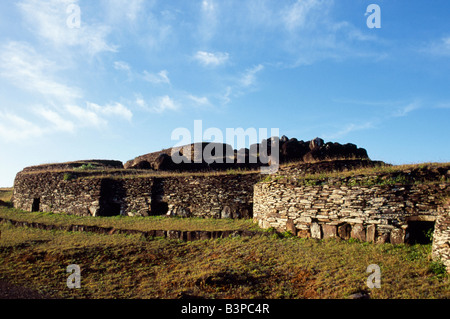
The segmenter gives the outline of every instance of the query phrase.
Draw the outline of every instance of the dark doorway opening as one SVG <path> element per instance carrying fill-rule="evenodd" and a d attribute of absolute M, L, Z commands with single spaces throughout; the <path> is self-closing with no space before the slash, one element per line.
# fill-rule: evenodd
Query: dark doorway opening
<path fill-rule="evenodd" d="M 432 237 L 434 230 L 434 226 L 435 222 L 429 221 L 408 221 L 407 236 L 407 242 L 410 244 L 428 244 L 432 243 Z"/>
<path fill-rule="evenodd" d="M 40 210 L 40 198 L 35 198 L 33 199 L 32 208 L 32 212 L 39 212 Z"/>
<path fill-rule="evenodd" d="M 106 178 L 101 180 L 100 197 L 100 209 L 97 216 L 102 216 L 106 217 L 117 216 L 121 215 L 121 211 L 126 209 L 126 204 L 124 201 L 125 196 L 125 192 L 122 180 L 117 180 Z"/>
<path fill-rule="evenodd" d="M 164 202 L 163 197 L 164 199 L 164 180 L 161 178 L 154 178 L 153 183 L 151 189 L 151 201 L 150 214 L 153 215 L 163 215 L 167 214 L 168 210 L 168 203 Z"/>
<path fill-rule="evenodd" d="M 121 204 L 119 203 L 109 202 L 111 203 L 105 203 L 104 206 L 101 216 L 107 217 L 118 216 L 120 215 L 121 211 Z"/>

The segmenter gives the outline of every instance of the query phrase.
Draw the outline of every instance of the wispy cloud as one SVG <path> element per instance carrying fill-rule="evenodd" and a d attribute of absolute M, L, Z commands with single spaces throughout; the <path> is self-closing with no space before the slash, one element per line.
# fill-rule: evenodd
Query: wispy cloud
<path fill-rule="evenodd" d="M 194 58 L 203 65 L 206 66 L 213 66 L 213 67 L 221 65 L 227 62 L 229 58 L 229 54 L 227 53 L 219 52 L 211 53 L 213 52 L 199 51 L 195 54 Z"/>
<path fill-rule="evenodd" d="M 107 25 L 97 24 L 90 24 L 82 19 L 79 28 L 72 28 L 68 26 L 67 20 L 70 16 L 67 11 L 69 5 L 78 5 L 78 0 L 50 0 L 46 1 L 34 0 L 23 0 L 17 4 L 20 9 L 31 30 L 42 39 L 60 47 L 71 47 L 76 46 L 80 48 L 85 52 L 92 55 L 107 51 L 113 52 L 117 50 L 117 47 L 108 43 L 107 38 L 111 30 Z M 83 13 L 81 10 L 81 17 Z"/>
<path fill-rule="evenodd" d="M 415 101 L 399 107 L 392 113 L 392 117 L 404 117 L 406 116 L 413 111 L 418 109 L 421 107 L 421 103 L 419 101 Z"/>
<path fill-rule="evenodd" d="M 91 102 L 87 102 L 87 108 L 93 111 L 97 114 L 103 115 L 109 117 L 111 116 L 120 118 L 124 119 L 128 121 L 131 121 L 133 114 L 129 109 L 120 103 L 106 104 L 108 105 L 102 106 Z"/>
<path fill-rule="evenodd" d="M 313 27 L 321 15 L 323 20 L 323 14 L 326 7 L 330 5 L 333 1 L 325 0 L 298 0 L 293 4 L 287 7 L 281 12 L 285 26 L 288 30 L 293 31 L 307 26 L 309 27 Z"/>
<path fill-rule="evenodd" d="M 1 135 L 7 140 L 19 140 L 58 132 L 71 133 L 82 127 L 89 127 L 100 128 L 106 126 L 110 118 L 121 118 L 131 121 L 132 117 L 132 112 L 120 103 L 114 103 L 103 106 L 92 103 L 88 103 L 85 108 L 78 106 L 84 98 L 82 90 L 76 87 L 64 83 L 57 74 L 62 71 L 59 65 L 36 52 L 32 46 L 26 43 L 18 42 L 9 42 L 1 47 L 0 56 L 0 77 L 6 79 L 19 89 L 30 92 L 42 105 L 24 105 L 21 109 L 21 115 L 14 114 L 10 111 L 1 111 L 0 126 Z M 117 67 L 125 67 L 118 63 Z"/>
<path fill-rule="evenodd" d="M 211 106 L 211 103 L 207 97 L 201 97 L 195 96 L 191 94 L 188 94 L 187 97 L 190 100 L 196 104 L 194 105 L 201 106 Z"/>
<path fill-rule="evenodd" d="M 343 126 L 342 128 L 335 132 L 321 135 L 325 138 L 330 139 L 338 139 L 346 136 L 351 133 L 364 130 L 372 129 L 376 126 L 375 125 L 373 121 L 369 121 L 369 122 L 354 124 L 356 123 L 350 123 Z"/>
<path fill-rule="evenodd" d="M 131 68 L 129 64 L 123 61 L 115 61 L 113 65 L 114 67 L 114 69 L 122 71 L 130 72 L 131 70 Z"/>
<path fill-rule="evenodd" d="M 81 127 L 87 127 L 102 128 L 107 125 L 107 121 L 100 116 L 95 111 L 87 109 L 88 108 L 83 108 L 77 105 L 65 105 L 65 109 L 72 118 L 78 120 L 78 125 Z"/>
<path fill-rule="evenodd" d="M 141 95 L 137 95 L 136 98 L 135 102 L 137 106 L 138 106 L 144 110 L 153 113 L 159 113 L 159 114 L 163 113 L 167 111 L 175 111 L 179 109 L 179 105 L 175 102 L 176 101 L 167 95 L 152 99 L 148 102 L 143 99 Z"/>
<path fill-rule="evenodd" d="M 150 73 L 146 71 L 144 71 L 143 76 L 144 80 L 154 84 L 159 84 L 161 83 L 166 84 L 170 84 L 171 83 L 168 75 L 168 71 L 167 70 L 163 70 L 159 72 L 155 74 L 156 73 Z"/>
<path fill-rule="evenodd" d="M 50 129 L 56 132 L 74 132 L 75 128 L 75 124 L 70 120 L 65 119 L 58 113 L 57 112 L 47 108 L 45 108 L 41 107 L 34 110 L 35 113 L 42 117 L 46 120 L 51 124 Z"/>
<path fill-rule="evenodd" d="M 244 87 L 249 87 L 253 85 L 255 83 L 256 79 L 256 74 L 263 70 L 264 68 L 265 67 L 261 64 L 259 64 L 254 67 L 247 69 L 242 76 L 240 80 L 240 84 Z"/>
<path fill-rule="evenodd" d="M 110 21 L 114 23 L 119 23 L 125 20 L 128 22 L 133 23 L 137 21 L 140 14 L 144 12 L 143 8 L 146 0 L 101 0 L 104 4 L 103 6 Z"/>
<path fill-rule="evenodd" d="M 218 23 L 218 4 L 213 0 L 203 0 L 200 5 L 200 15 L 201 21 L 199 24 L 199 32 L 201 37 L 206 41 L 210 40 L 214 35 L 216 31 Z"/>
<path fill-rule="evenodd" d="M 10 142 L 15 142 L 32 138 L 37 138 L 41 136 L 45 133 L 45 129 L 22 117 L 15 114 L 9 112 L 5 112 L 0 110 L 0 136 L 2 140 Z"/>
<path fill-rule="evenodd" d="M 441 38 L 437 40 L 435 40 L 420 48 L 420 51 L 426 53 L 436 56 L 449 57 L 450 55 L 450 36 L 446 36 Z"/>
<path fill-rule="evenodd" d="M 1 48 L 0 57 L 0 76 L 9 79 L 12 83 L 18 87 L 32 92 L 37 93 L 49 98 L 56 98 L 61 101 L 66 101 L 78 98 L 82 96 L 81 89 L 63 84 L 54 75 L 59 68 L 55 63 L 37 53 L 35 49 L 27 43 L 15 42 L 9 42 Z"/>
<path fill-rule="evenodd" d="M 333 101 L 340 103 L 359 105 L 363 107 L 372 107 L 378 110 L 377 114 L 372 116 L 369 120 L 362 120 L 357 123 L 347 123 L 343 125 L 335 131 L 327 134 L 323 134 L 324 138 L 334 139 L 341 138 L 358 131 L 374 129 L 379 125 L 393 119 L 406 117 L 410 115 L 410 113 L 423 107 L 423 103 L 417 99 L 411 102 L 399 101 L 392 101 L 384 100 L 386 101 L 366 100 L 336 99 Z"/>

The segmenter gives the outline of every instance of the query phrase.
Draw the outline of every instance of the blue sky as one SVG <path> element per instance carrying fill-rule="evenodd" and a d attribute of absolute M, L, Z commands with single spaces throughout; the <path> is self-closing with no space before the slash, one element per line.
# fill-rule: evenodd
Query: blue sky
<path fill-rule="evenodd" d="M 139 155 L 176 145 L 170 134 L 179 126 L 193 131 L 195 120 L 202 120 L 203 128 L 269 128 L 278 128 L 281 135 L 306 140 L 319 136 L 328 141 L 351 142 L 367 149 L 370 158 L 396 164 L 432 161 L 450 161 L 449 125 L 450 109 L 450 2 L 446 0 L 424 1 L 284 0 L 204 1 L 152 0 L 51 0 L 47 1 L 22 0 L 0 2 L 0 186 L 12 186 L 15 174 L 26 166 L 83 159 L 116 159 L 124 162 Z M 379 5 L 381 12 L 381 28 L 368 28 L 366 10 L 371 3 Z"/>

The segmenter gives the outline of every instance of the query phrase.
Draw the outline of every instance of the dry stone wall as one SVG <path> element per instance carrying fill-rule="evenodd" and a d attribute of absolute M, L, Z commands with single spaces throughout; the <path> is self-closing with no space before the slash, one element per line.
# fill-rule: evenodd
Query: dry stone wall
<path fill-rule="evenodd" d="M 263 229 L 272 227 L 280 231 L 290 231 L 301 237 L 323 238 L 338 237 L 345 239 L 354 238 L 361 240 L 381 243 L 388 242 L 395 244 L 406 242 L 410 239 L 411 234 L 409 227 L 413 222 L 435 222 L 444 197 L 450 195 L 450 185 L 446 183 L 411 185 L 380 185 L 364 186 L 326 185 L 312 186 L 298 185 L 288 181 L 276 180 L 257 184 L 254 193 L 254 219 Z"/>
<path fill-rule="evenodd" d="M 439 208 L 439 212 L 438 217 L 436 221 L 435 228 L 433 236 L 432 255 L 433 259 L 436 260 L 442 261 L 446 267 L 447 270 L 450 274 L 450 200 L 443 205 L 443 206 Z"/>
<path fill-rule="evenodd" d="M 13 201 L 14 207 L 28 211 L 41 211 L 71 214 L 85 216 L 110 216 L 117 215 L 140 216 L 159 215 L 166 214 L 172 216 L 218 218 L 247 218 L 252 217 L 253 200 L 253 187 L 260 178 L 259 174 L 177 176 L 137 177 L 130 178 L 85 176 L 89 174 L 58 172 L 22 172 L 17 175 L 14 188 Z"/>

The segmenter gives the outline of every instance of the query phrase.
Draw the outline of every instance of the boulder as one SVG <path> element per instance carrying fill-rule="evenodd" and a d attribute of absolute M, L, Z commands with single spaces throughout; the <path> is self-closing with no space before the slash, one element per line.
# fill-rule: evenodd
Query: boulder
<path fill-rule="evenodd" d="M 366 234 L 365 227 L 361 224 L 354 224 L 351 231 L 351 237 L 355 239 L 357 239 L 361 241 L 366 241 Z"/>
<path fill-rule="evenodd" d="M 392 230 L 390 234 L 390 243 L 394 245 L 400 244 L 404 243 L 405 236 L 405 232 L 403 229 L 399 228 L 396 228 Z"/>
<path fill-rule="evenodd" d="M 311 236 L 311 235 L 310 231 L 305 229 L 302 229 L 297 231 L 297 237 L 302 238 L 310 238 Z"/>
<path fill-rule="evenodd" d="M 317 223 L 312 223 L 310 227 L 311 234 L 311 238 L 320 239 L 322 238 L 321 226 Z"/>
<path fill-rule="evenodd" d="M 324 144 L 324 140 L 318 137 L 316 137 L 316 138 L 310 141 L 309 146 L 310 150 L 313 150 L 321 148 Z"/>
<path fill-rule="evenodd" d="M 287 223 L 286 224 L 286 230 L 290 232 L 294 235 L 297 235 L 297 230 L 294 223 L 292 219 L 288 219 Z"/>
<path fill-rule="evenodd" d="M 389 233 L 382 233 L 378 235 L 376 239 L 376 243 L 381 244 L 388 243 L 389 241 Z"/>
<path fill-rule="evenodd" d="M 144 169 L 142 170 L 148 169 L 152 169 L 152 168 L 151 164 L 147 161 L 143 160 L 144 161 L 140 161 L 136 164 L 132 166 L 132 168 L 137 169 Z"/>
<path fill-rule="evenodd" d="M 221 218 L 223 219 L 232 218 L 232 212 L 230 207 L 229 206 L 225 206 L 222 211 L 221 214 Z"/>
<path fill-rule="evenodd" d="M 324 224 L 323 226 L 322 224 L 323 237 L 324 239 L 329 238 L 336 238 L 337 236 L 337 230 L 336 226 L 332 225 Z"/>
<path fill-rule="evenodd" d="M 369 159 L 366 150 L 362 148 L 358 148 L 355 144 L 348 143 L 344 145 L 337 143 L 333 143 L 329 142 L 319 147 L 315 146 L 320 144 L 320 142 L 318 143 L 311 141 L 309 147 L 311 150 L 303 156 L 303 161 L 308 162 L 313 162 L 329 160 L 357 159 Z"/>
<path fill-rule="evenodd" d="M 366 241 L 371 242 L 375 242 L 376 238 L 376 226 L 374 225 L 368 225 L 366 231 Z"/>
<path fill-rule="evenodd" d="M 282 144 L 280 147 L 280 158 L 283 162 L 287 162 L 297 160 L 302 160 L 304 155 L 308 152 L 310 151 L 309 146 L 310 145 L 302 141 L 300 141 L 300 142 L 295 139 L 290 139 Z"/>
<path fill-rule="evenodd" d="M 161 170 L 165 171 L 166 170 L 171 170 L 174 168 L 175 164 L 172 160 L 171 156 L 167 155 L 169 154 L 160 154 L 152 164 L 153 169 L 158 171 Z"/>

